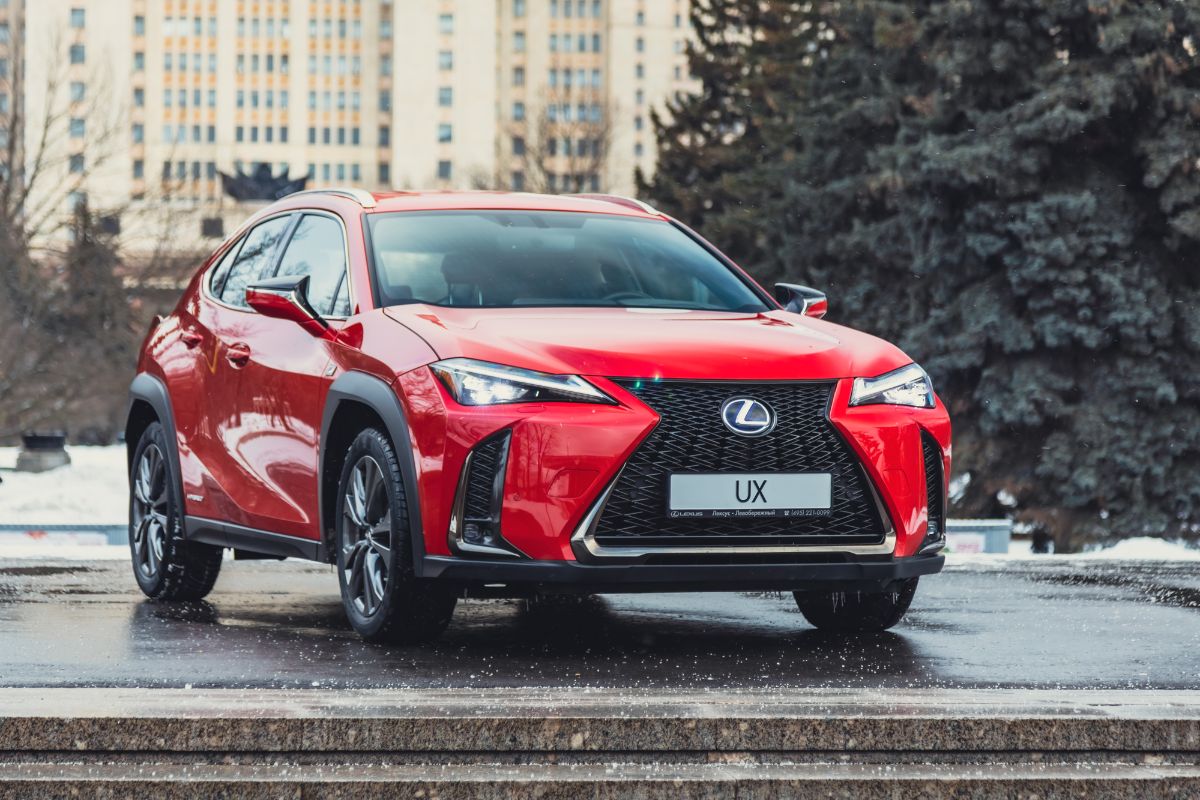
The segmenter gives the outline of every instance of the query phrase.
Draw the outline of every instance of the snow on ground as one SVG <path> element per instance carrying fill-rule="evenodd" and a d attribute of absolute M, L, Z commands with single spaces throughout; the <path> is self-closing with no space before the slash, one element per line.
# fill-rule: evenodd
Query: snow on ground
<path fill-rule="evenodd" d="M 68 466 L 47 472 L 34 474 L 0 470 L 0 524 L 33 523 L 47 525 L 88 523 L 93 524 L 125 524 L 128 513 L 128 480 L 126 474 L 126 453 L 124 444 L 104 447 L 72 447 L 67 449 L 73 463 Z M 0 467 L 12 467 L 16 462 L 18 447 L 2 447 L 0 451 Z"/>

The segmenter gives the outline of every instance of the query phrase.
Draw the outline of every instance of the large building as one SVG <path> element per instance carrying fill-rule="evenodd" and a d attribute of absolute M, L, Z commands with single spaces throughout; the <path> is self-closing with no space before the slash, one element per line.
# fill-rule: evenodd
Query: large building
<path fill-rule="evenodd" d="M 63 209 L 85 197 L 93 208 L 109 210 L 126 240 L 160 241 L 166 229 L 178 245 L 228 232 L 226 222 L 246 212 L 224 194 L 220 175 L 266 166 L 308 178 L 310 186 L 349 185 L 370 189 L 439 188 L 510 188 L 534 191 L 633 191 L 635 168 L 653 170 L 655 149 L 649 114 L 675 93 L 691 89 L 686 63 L 689 0 L 0 0 L 0 119 L 17 138 L 19 179 L 38 178 L 34 194 Z"/>

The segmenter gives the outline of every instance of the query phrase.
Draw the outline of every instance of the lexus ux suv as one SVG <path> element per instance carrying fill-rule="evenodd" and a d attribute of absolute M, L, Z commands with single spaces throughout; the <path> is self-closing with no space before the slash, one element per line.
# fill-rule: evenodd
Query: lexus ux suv
<path fill-rule="evenodd" d="M 227 548 L 238 558 L 300 558 L 335 564 L 346 616 L 363 638 L 399 642 L 427 641 L 446 628 L 459 597 L 662 591 L 790 591 L 810 624 L 841 631 L 881 630 L 896 624 L 910 605 L 919 577 L 942 569 L 950 421 L 925 372 L 892 344 L 821 319 L 828 305 L 821 292 L 788 283 L 769 293 L 697 233 L 640 201 L 605 195 L 555 197 L 513 193 L 370 193 L 333 189 L 298 193 L 265 208 L 219 248 L 195 275 L 172 313 L 155 321 L 141 352 L 127 419 L 131 552 L 135 577 L 144 594 L 159 600 L 198 600 L 212 589 Z"/>

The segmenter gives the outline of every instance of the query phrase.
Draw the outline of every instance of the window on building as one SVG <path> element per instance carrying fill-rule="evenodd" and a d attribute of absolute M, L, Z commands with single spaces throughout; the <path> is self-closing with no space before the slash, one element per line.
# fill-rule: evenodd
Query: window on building
<path fill-rule="evenodd" d="M 438 90 L 438 105 L 442 107 L 451 107 L 453 104 L 453 91 L 452 87 L 440 87 Z"/>
<path fill-rule="evenodd" d="M 140 144 L 144 142 L 144 125 L 141 123 L 133 123 L 131 131 L 132 140 L 134 144 Z"/>
<path fill-rule="evenodd" d="M 74 29 L 83 29 L 85 26 L 86 15 L 85 14 L 85 9 L 81 8 L 72 8 L 70 11 L 70 27 Z"/>
<path fill-rule="evenodd" d="M 453 52 L 448 50 L 439 51 L 438 58 L 439 69 L 445 71 L 453 70 Z"/>
<path fill-rule="evenodd" d="M 71 118 L 69 124 L 69 133 L 72 138 L 83 138 L 86 133 L 86 124 L 84 119 L 80 118 Z"/>
<path fill-rule="evenodd" d="M 438 124 L 438 143 L 451 143 L 453 140 L 453 129 L 451 124 L 446 123 Z"/>
<path fill-rule="evenodd" d="M 524 121 L 526 114 L 526 110 L 525 103 L 520 101 L 514 101 L 512 109 L 512 119 L 515 121 Z"/>
<path fill-rule="evenodd" d="M 454 30 L 454 18 L 452 14 L 447 13 L 439 14 L 438 25 L 439 33 L 445 35 L 453 34 Z"/>
<path fill-rule="evenodd" d="M 523 18 L 526 13 L 526 4 L 525 0 L 513 0 L 513 16 L 519 18 Z"/>
<path fill-rule="evenodd" d="M 383 186 L 391 188 L 391 178 L 390 163 L 386 162 L 379 162 L 378 167 L 378 183 Z"/>
<path fill-rule="evenodd" d="M 73 174 L 82 174 L 84 171 L 84 156 L 81 154 L 72 154 L 69 158 L 69 171 Z"/>
<path fill-rule="evenodd" d="M 645 78 L 645 68 L 643 63 L 637 63 L 635 66 L 635 76 L 640 79 Z"/>
<path fill-rule="evenodd" d="M 145 52 L 138 51 L 133 54 L 133 70 L 136 72 L 141 72 L 145 70 Z"/>
<path fill-rule="evenodd" d="M 638 11 L 636 14 L 636 26 L 645 26 L 645 15 L 644 11 Z"/>
<path fill-rule="evenodd" d="M 447 181 L 451 179 L 452 175 L 452 163 L 448 160 L 440 160 L 437 165 L 437 176 L 439 180 Z"/>
<path fill-rule="evenodd" d="M 602 4 L 601 0 L 593 0 L 592 5 L 592 17 L 599 19 L 602 15 Z"/>
<path fill-rule="evenodd" d="M 645 53 L 645 41 L 644 37 L 638 36 L 635 42 L 635 48 L 637 52 L 641 53 Z"/>
<path fill-rule="evenodd" d="M 556 18 L 559 14 L 559 0 L 550 0 L 550 14 L 552 18 Z"/>
<path fill-rule="evenodd" d="M 85 46 L 81 44 L 74 44 L 70 46 L 69 53 L 69 57 L 70 63 L 75 65 L 84 64 L 86 59 L 86 53 Z"/>
<path fill-rule="evenodd" d="M 525 71 L 524 67 L 513 67 L 512 80 L 513 86 L 521 87 L 525 85 Z"/>
<path fill-rule="evenodd" d="M 240 143 L 244 142 L 245 134 L 244 132 L 245 130 L 243 126 L 235 126 L 235 142 Z"/>
<path fill-rule="evenodd" d="M 526 145 L 524 137 L 518 136 L 514 136 L 512 140 L 512 152 L 514 156 L 524 156 L 526 152 Z"/>
<path fill-rule="evenodd" d="M 524 171 L 513 171 L 511 178 L 511 189 L 514 191 L 524 191 L 525 185 L 525 178 Z"/>
<path fill-rule="evenodd" d="M 519 53 L 524 53 L 526 50 L 526 36 L 524 31 L 517 31 L 512 35 L 514 36 L 513 41 L 514 52 Z"/>
<path fill-rule="evenodd" d="M 140 180 L 144 178 L 144 160 L 138 159 L 133 161 L 132 170 L 133 178 L 136 180 Z"/>
<path fill-rule="evenodd" d="M 379 94 L 379 111 L 390 112 L 392 107 L 390 90 L 381 90 Z"/>
<path fill-rule="evenodd" d="M 133 32 L 135 36 L 145 36 L 145 17 L 139 15 L 134 17 L 133 24 Z"/>
<path fill-rule="evenodd" d="M 382 147 L 386 147 L 390 146 L 390 127 L 385 125 L 379 127 L 378 132 L 378 146 Z"/>
<path fill-rule="evenodd" d="M 76 103 L 81 102 L 85 99 L 86 91 L 86 86 L 83 82 L 75 81 L 70 83 L 70 97 L 71 101 Z"/>

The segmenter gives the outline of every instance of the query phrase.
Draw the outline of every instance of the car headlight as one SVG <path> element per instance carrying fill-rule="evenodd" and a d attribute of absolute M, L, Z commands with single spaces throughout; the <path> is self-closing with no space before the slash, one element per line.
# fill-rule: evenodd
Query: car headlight
<path fill-rule="evenodd" d="M 577 375 L 557 375 L 465 358 L 453 358 L 432 364 L 431 368 L 459 404 L 471 406 L 480 406 L 528 402 L 554 401 L 602 403 L 616 403 L 613 399 Z"/>
<path fill-rule="evenodd" d="M 856 406 L 875 404 L 887 404 L 926 408 L 932 408 L 935 404 L 933 387 L 929 377 L 921 367 L 914 363 L 877 377 L 869 378 L 855 378 L 849 405 Z"/>

